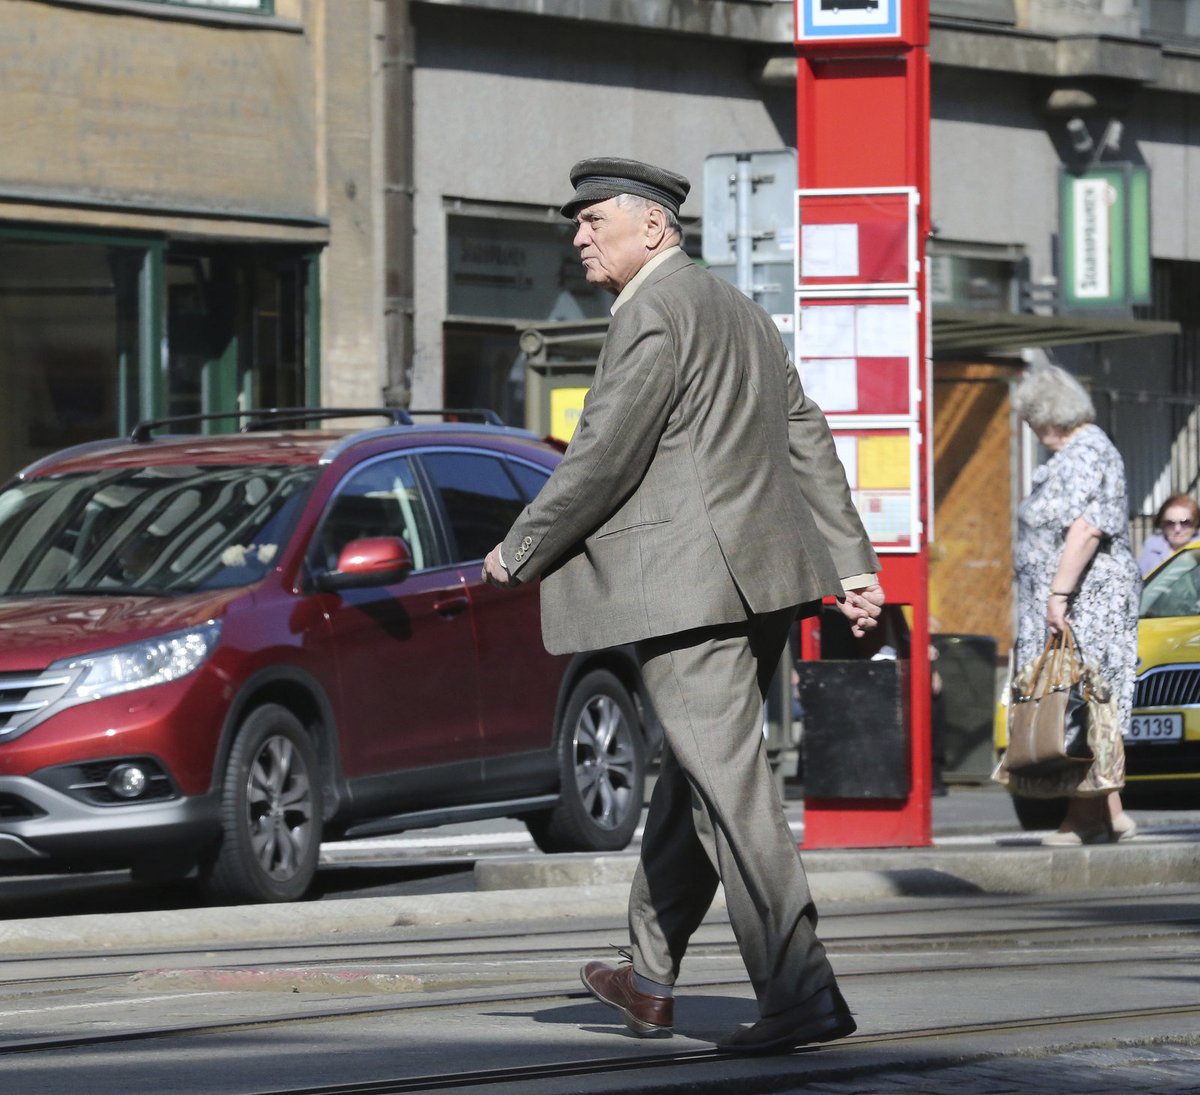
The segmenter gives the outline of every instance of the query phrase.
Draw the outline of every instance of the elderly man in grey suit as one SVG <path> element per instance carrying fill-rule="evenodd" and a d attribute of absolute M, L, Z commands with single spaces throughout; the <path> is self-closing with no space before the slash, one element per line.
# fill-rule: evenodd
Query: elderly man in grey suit
<path fill-rule="evenodd" d="M 552 654 L 634 643 L 647 689 L 664 728 L 665 742 L 630 899 L 631 956 L 624 964 L 589 963 L 581 972 L 585 986 L 641 1036 L 667 1036 L 673 1029 L 673 987 L 690 937 L 723 883 L 729 914 L 763 1018 L 720 1042 L 719 1048 L 737 1052 L 775 1052 L 848 1035 L 856 1028 L 815 931 L 817 913 L 768 765 L 761 731 L 763 698 L 795 618 L 833 594 L 858 635 L 874 626 L 884 598 L 874 578 L 879 564 L 859 520 L 823 414 L 802 392 L 796 371 L 769 316 L 731 286 L 694 264 L 681 249 L 677 213 L 691 185 L 679 174 L 635 161 L 605 158 L 581 161 L 570 172 L 575 194 L 561 211 L 579 226 L 574 240 L 590 282 L 618 294 L 596 374 L 568 452 L 547 483 L 484 563 L 484 578 L 501 587 L 541 577 L 542 639 Z"/>

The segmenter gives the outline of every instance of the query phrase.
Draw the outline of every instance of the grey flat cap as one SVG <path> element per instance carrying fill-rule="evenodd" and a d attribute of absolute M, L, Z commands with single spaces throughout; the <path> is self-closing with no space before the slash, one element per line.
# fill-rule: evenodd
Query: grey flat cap
<path fill-rule="evenodd" d="M 563 216 L 573 219 L 581 206 L 608 199 L 624 193 L 642 196 L 660 204 L 676 215 L 691 187 L 690 181 L 683 176 L 668 170 L 634 160 L 618 158 L 592 158 L 577 162 L 570 171 L 570 179 L 576 190 L 574 197 L 560 208 Z"/>

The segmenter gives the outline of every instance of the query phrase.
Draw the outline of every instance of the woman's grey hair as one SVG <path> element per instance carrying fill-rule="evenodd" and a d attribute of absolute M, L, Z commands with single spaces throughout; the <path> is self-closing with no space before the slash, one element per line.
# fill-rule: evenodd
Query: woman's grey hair
<path fill-rule="evenodd" d="M 1068 431 L 1095 420 L 1095 409 L 1091 397 L 1078 380 L 1060 366 L 1049 364 L 1039 364 L 1030 368 L 1014 389 L 1012 396 L 1013 407 L 1035 431 L 1047 428 Z"/>
<path fill-rule="evenodd" d="M 664 215 L 667 228 L 674 231 L 678 237 L 682 240 L 683 231 L 677 216 L 669 209 L 651 199 L 638 195 L 623 193 L 616 197 L 616 203 L 619 207 L 629 209 L 641 209 L 652 207 L 660 209 Z"/>

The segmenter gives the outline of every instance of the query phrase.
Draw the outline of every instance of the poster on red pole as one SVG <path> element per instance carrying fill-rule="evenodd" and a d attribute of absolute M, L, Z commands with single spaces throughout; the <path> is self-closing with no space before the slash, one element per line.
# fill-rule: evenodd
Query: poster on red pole
<path fill-rule="evenodd" d="M 919 386 L 918 358 L 919 336 L 916 292 L 908 291 L 868 297 L 797 293 L 795 331 L 796 363 L 803 389 L 831 420 L 844 416 L 865 419 L 913 419 L 918 414 Z"/>
<path fill-rule="evenodd" d="M 915 288 L 920 270 L 917 242 L 917 191 L 911 187 L 802 190 L 796 191 L 795 288 L 801 290 L 865 288 Z"/>
<path fill-rule="evenodd" d="M 878 553 L 911 552 L 917 547 L 919 536 L 917 453 L 916 427 L 911 425 L 879 428 L 858 426 L 844 428 L 831 422 L 835 446 L 845 471 L 853 500 L 873 545 Z"/>

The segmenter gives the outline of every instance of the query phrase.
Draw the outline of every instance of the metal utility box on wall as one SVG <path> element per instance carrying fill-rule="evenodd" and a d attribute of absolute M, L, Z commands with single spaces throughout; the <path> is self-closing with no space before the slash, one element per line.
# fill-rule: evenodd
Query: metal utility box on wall
<path fill-rule="evenodd" d="M 575 365 L 529 365 L 526 369 L 525 385 L 525 428 L 542 436 L 550 436 L 569 443 L 582 409 L 583 401 L 594 376 L 595 366 Z"/>
<path fill-rule="evenodd" d="M 582 409 L 584 398 L 594 379 L 596 364 L 608 321 L 602 320 L 542 324 L 522 331 L 519 344 L 525 358 L 525 428 L 542 436 L 551 436 L 564 442 L 570 441 Z"/>
<path fill-rule="evenodd" d="M 911 791 L 909 756 L 908 662 L 904 660 L 825 660 L 801 662 L 797 665 L 803 724 L 801 743 L 806 798 L 839 799 L 905 799 Z"/>

